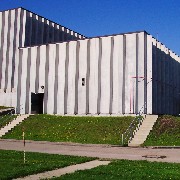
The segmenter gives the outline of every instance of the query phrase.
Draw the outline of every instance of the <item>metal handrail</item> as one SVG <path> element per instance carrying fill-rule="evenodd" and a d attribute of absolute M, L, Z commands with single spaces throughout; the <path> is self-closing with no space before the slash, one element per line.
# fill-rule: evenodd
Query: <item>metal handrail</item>
<path fill-rule="evenodd" d="M 4 120 L 2 121 L 2 123 L 10 119 L 12 115 L 14 114 L 13 112 L 15 112 L 15 108 L 12 108 L 12 110 L 10 112 L 4 115 L 0 116 L 0 120 L 1 120 L 1 118 L 4 118 Z M 25 109 L 22 107 L 23 104 L 20 105 L 20 110 Z M 9 124 L 11 124 L 11 121 L 10 122 L 7 122 L 5 126 Z M 8 116 L 9 114 L 10 116 Z M 2 127 L 0 127 L 1 129 Z M 6 117 L 7 116 L 7 117 Z M 5 118 L 4 117 L 5 117 Z"/>
<path fill-rule="evenodd" d="M 134 136 L 135 132 L 139 129 L 140 125 L 142 124 L 143 118 L 141 115 L 137 115 L 139 116 L 136 116 L 130 124 L 129 126 L 126 130 L 122 135 L 122 145 L 127 145 L 129 141 L 130 142 Z"/>
<path fill-rule="evenodd" d="M 129 126 L 126 130 L 122 135 L 122 145 L 125 146 L 123 145 L 128 145 L 128 144 L 133 138 L 136 131 L 137 133 L 137 129 L 138 131 L 144 119 L 142 116 L 144 107 L 146 107 L 146 102 L 140 109 L 138 114 L 137 115 L 132 121 Z"/>
<path fill-rule="evenodd" d="M 0 115 L 0 119 L 3 119 L 2 122 L 2 123 L 5 122 L 10 119 L 10 117 L 14 114 L 12 113 L 16 110 L 13 108 L 10 110 L 11 111 L 6 114 L 1 116 Z M 6 125 L 10 123 L 11 122 L 7 122 Z M 9 115 L 10 115 L 10 116 L 9 117 Z M 5 117 L 6 118 L 4 118 L 4 117 Z M 1 128 L 1 127 L 0 126 L 0 128 Z"/>

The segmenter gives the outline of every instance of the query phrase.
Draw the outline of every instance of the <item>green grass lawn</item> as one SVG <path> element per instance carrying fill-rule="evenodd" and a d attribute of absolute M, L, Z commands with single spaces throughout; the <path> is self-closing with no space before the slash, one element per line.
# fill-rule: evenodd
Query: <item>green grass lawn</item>
<path fill-rule="evenodd" d="M 29 153 L 31 152 L 26 153 L 26 162 L 24 165 L 23 156 L 23 152 L 17 151 L 12 151 L 0 150 L 0 179 L 11 179 L 26 176 L 31 174 L 35 174 L 49 170 L 54 170 L 52 169 L 60 168 L 71 165 L 81 163 L 88 161 L 93 160 L 93 158 L 81 157 L 71 156 L 57 155 L 53 155 L 41 153 Z"/>
<path fill-rule="evenodd" d="M 0 111 L 2 109 L 6 109 L 10 107 L 0 106 Z"/>
<path fill-rule="evenodd" d="M 175 179 L 179 180 L 180 178 L 180 164 L 153 162 L 143 161 L 139 161 L 119 160 L 115 160 L 117 161 L 112 161 L 109 165 L 105 166 L 100 166 L 96 168 L 90 169 L 91 170 L 78 171 L 72 174 L 70 174 L 64 175 L 59 178 L 52 178 L 54 179 L 58 179 L 65 180 L 69 179 L 70 180 L 78 180 L 82 179 L 89 180 L 87 179 L 96 180 L 107 180 L 111 179 L 116 180 L 136 180 L 145 179 L 154 180 L 158 180 L 163 179 L 161 180 L 171 179 L 175 180 Z"/>
<path fill-rule="evenodd" d="M 17 117 L 16 115 L 2 115 L 4 116 L 0 116 L 0 128 L 4 127 L 5 125 L 6 127 L 6 123 L 7 124 L 13 120 L 13 119 Z"/>
<path fill-rule="evenodd" d="M 75 116 L 69 117 L 65 116 L 65 117 L 60 116 L 46 115 L 36 115 L 28 117 L 30 118 L 19 125 L 19 126 L 15 127 L 13 131 L 3 136 L 3 138 L 18 139 L 22 139 L 22 127 L 26 128 L 25 129 L 25 138 L 29 140 L 43 141 L 66 142 L 88 143 L 103 144 L 121 144 L 121 134 L 126 130 L 133 118 L 134 117 L 73 117 Z"/>
<path fill-rule="evenodd" d="M 164 115 L 164 116 L 159 117 L 153 128 L 153 129 L 150 133 L 147 139 L 143 145 L 146 146 L 180 146 L 180 117 L 177 117 Z"/>

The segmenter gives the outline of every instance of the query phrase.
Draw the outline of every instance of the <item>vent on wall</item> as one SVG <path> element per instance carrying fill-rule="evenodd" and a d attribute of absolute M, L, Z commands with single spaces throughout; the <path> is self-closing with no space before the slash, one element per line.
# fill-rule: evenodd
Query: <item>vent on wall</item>
<path fill-rule="evenodd" d="M 85 78 L 82 78 L 82 86 L 85 86 Z"/>

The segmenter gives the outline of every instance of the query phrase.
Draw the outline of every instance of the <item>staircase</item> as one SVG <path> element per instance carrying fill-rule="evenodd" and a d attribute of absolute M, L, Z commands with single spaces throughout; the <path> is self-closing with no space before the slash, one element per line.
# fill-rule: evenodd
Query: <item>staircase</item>
<path fill-rule="evenodd" d="M 134 133 L 134 137 L 128 144 L 128 146 L 133 147 L 139 146 L 144 143 L 144 142 L 152 129 L 158 117 L 157 115 L 146 115 L 146 116 L 143 121 L 141 127 L 140 125 L 139 130 L 136 130 L 138 131 Z"/>
<path fill-rule="evenodd" d="M 17 125 L 21 123 L 23 121 L 29 117 L 29 114 L 24 114 L 26 115 L 20 115 L 17 117 L 7 125 L 4 127 L 0 129 L 0 138 L 7 133 Z"/>

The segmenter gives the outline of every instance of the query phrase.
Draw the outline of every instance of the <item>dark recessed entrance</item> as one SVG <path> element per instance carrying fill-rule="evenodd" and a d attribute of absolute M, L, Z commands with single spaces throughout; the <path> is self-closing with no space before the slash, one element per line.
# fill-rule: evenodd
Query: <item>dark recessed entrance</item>
<path fill-rule="evenodd" d="M 31 114 L 43 114 L 43 105 L 44 93 L 40 93 L 34 94 L 36 93 L 31 93 Z"/>

